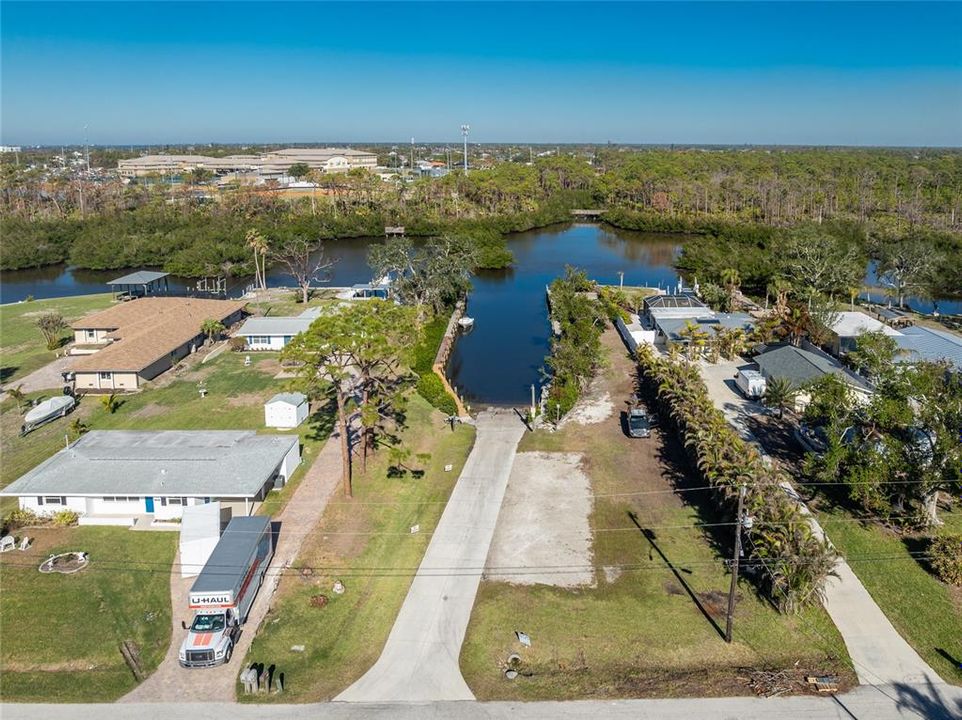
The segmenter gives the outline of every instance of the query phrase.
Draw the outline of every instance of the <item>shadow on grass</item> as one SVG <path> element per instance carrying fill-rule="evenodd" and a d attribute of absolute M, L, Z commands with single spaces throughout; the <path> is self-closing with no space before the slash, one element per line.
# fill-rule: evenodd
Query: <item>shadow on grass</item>
<path fill-rule="evenodd" d="M 0 384 L 5 383 L 16 373 L 20 366 L 5 366 L 0 369 Z"/>
<path fill-rule="evenodd" d="M 668 567 L 701 613 L 723 640 L 725 637 L 725 633 L 681 574 L 691 572 L 683 568 L 679 570 L 669 559 L 655 541 L 657 536 L 654 530 L 645 528 L 639 523 L 637 515 L 633 512 L 629 512 L 628 515 L 632 522 L 641 532 L 648 541 L 654 550 Z"/>

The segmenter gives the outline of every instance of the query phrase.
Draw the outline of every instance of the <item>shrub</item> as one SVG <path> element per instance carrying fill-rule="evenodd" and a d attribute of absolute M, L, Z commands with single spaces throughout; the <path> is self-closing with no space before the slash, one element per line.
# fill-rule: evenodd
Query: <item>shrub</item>
<path fill-rule="evenodd" d="M 229 339 L 229 347 L 231 351 L 240 352 L 246 350 L 247 346 L 246 338 L 242 336 L 236 336 Z"/>
<path fill-rule="evenodd" d="M 29 509 L 18 508 L 11 511 L 3 518 L 2 527 L 3 535 L 22 527 L 38 524 L 39 519 L 35 512 Z"/>
<path fill-rule="evenodd" d="M 435 373 L 429 372 L 421 375 L 417 383 L 417 391 L 426 401 L 439 410 L 447 415 L 457 415 L 457 406 L 453 397 L 448 393 L 441 380 Z"/>
<path fill-rule="evenodd" d="M 954 585 L 962 585 L 962 534 L 945 534 L 934 537 L 930 549 L 930 561 L 938 577 L 945 582 Z"/>
<path fill-rule="evenodd" d="M 78 523 L 79 517 L 78 513 L 72 510 L 64 509 L 54 513 L 51 517 L 51 523 L 58 527 L 67 527 L 75 525 Z"/>

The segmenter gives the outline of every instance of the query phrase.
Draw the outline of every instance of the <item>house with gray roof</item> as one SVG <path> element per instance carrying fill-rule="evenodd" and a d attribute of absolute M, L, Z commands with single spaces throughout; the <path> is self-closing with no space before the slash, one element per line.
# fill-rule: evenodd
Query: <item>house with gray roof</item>
<path fill-rule="evenodd" d="M 787 344 L 770 345 L 761 353 L 754 358 L 759 370 L 766 379 L 779 378 L 788 380 L 797 388 L 804 387 L 828 375 L 835 375 L 852 388 L 862 393 L 871 393 L 872 387 L 867 380 L 848 369 L 834 358 L 812 346 L 802 348 Z"/>
<path fill-rule="evenodd" d="M 250 514 L 272 489 L 283 486 L 300 463 L 299 437 L 295 435 L 258 434 L 253 431 L 91 431 L 28 472 L 0 491 L 0 497 L 17 497 L 21 508 L 46 516 L 67 508 L 81 515 L 81 524 L 133 525 L 138 518 L 146 516 L 150 520 L 179 520 L 185 507 L 216 501 L 233 509 L 234 514 Z"/>

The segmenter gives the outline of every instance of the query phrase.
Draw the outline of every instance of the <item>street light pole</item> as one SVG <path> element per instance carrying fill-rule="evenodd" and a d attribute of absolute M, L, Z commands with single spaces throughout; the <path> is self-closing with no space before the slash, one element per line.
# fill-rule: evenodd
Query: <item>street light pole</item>
<path fill-rule="evenodd" d="M 743 483 L 739 490 L 737 513 L 736 519 L 734 551 L 732 565 L 732 574 L 728 600 L 725 639 L 727 643 L 732 643 L 732 628 L 739 567 L 739 562 L 741 551 L 742 518 L 746 488 Z"/>

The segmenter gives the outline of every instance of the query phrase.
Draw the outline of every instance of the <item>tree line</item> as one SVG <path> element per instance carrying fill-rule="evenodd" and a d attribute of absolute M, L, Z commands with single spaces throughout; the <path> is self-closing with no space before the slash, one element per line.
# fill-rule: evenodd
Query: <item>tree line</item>
<path fill-rule="evenodd" d="M 254 187 L 234 183 L 215 189 L 204 173 L 189 173 L 175 186 L 150 178 L 127 184 L 115 177 L 92 181 L 15 165 L 5 157 L 0 165 L 0 219 L 3 241 L 2 269 L 14 269 L 63 262 L 94 269 L 151 264 L 191 277 L 247 263 L 243 237 L 251 226 L 276 237 L 301 234 L 324 238 L 379 236 L 386 225 L 403 225 L 411 236 L 429 236 L 466 228 L 506 233 L 569 220 L 572 207 L 605 207 L 605 220 L 620 227 L 663 232 L 698 233 L 702 245 L 716 244 L 724 254 L 733 248 L 749 258 L 738 270 L 748 283 L 771 274 L 764 266 L 766 249 L 781 242 L 787 229 L 806 225 L 856 228 L 867 256 L 873 249 L 864 239 L 920 237 L 946 256 L 946 265 L 962 266 L 962 153 L 955 150 L 817 149 L 603 149 L 534 159 L 531 163 L 501 162 L 492 167 L 403 183 L 385 182 L 366 170 L 329 174 L 294 169 L 315 183 L 312 191 L 295 195 L 286 193 L 273 182 Z M 960 287 L 956 275 L 942 279 L 941 286 Z M 237 267 L 237 272 L 252 273 L 253 267 Z"/>

